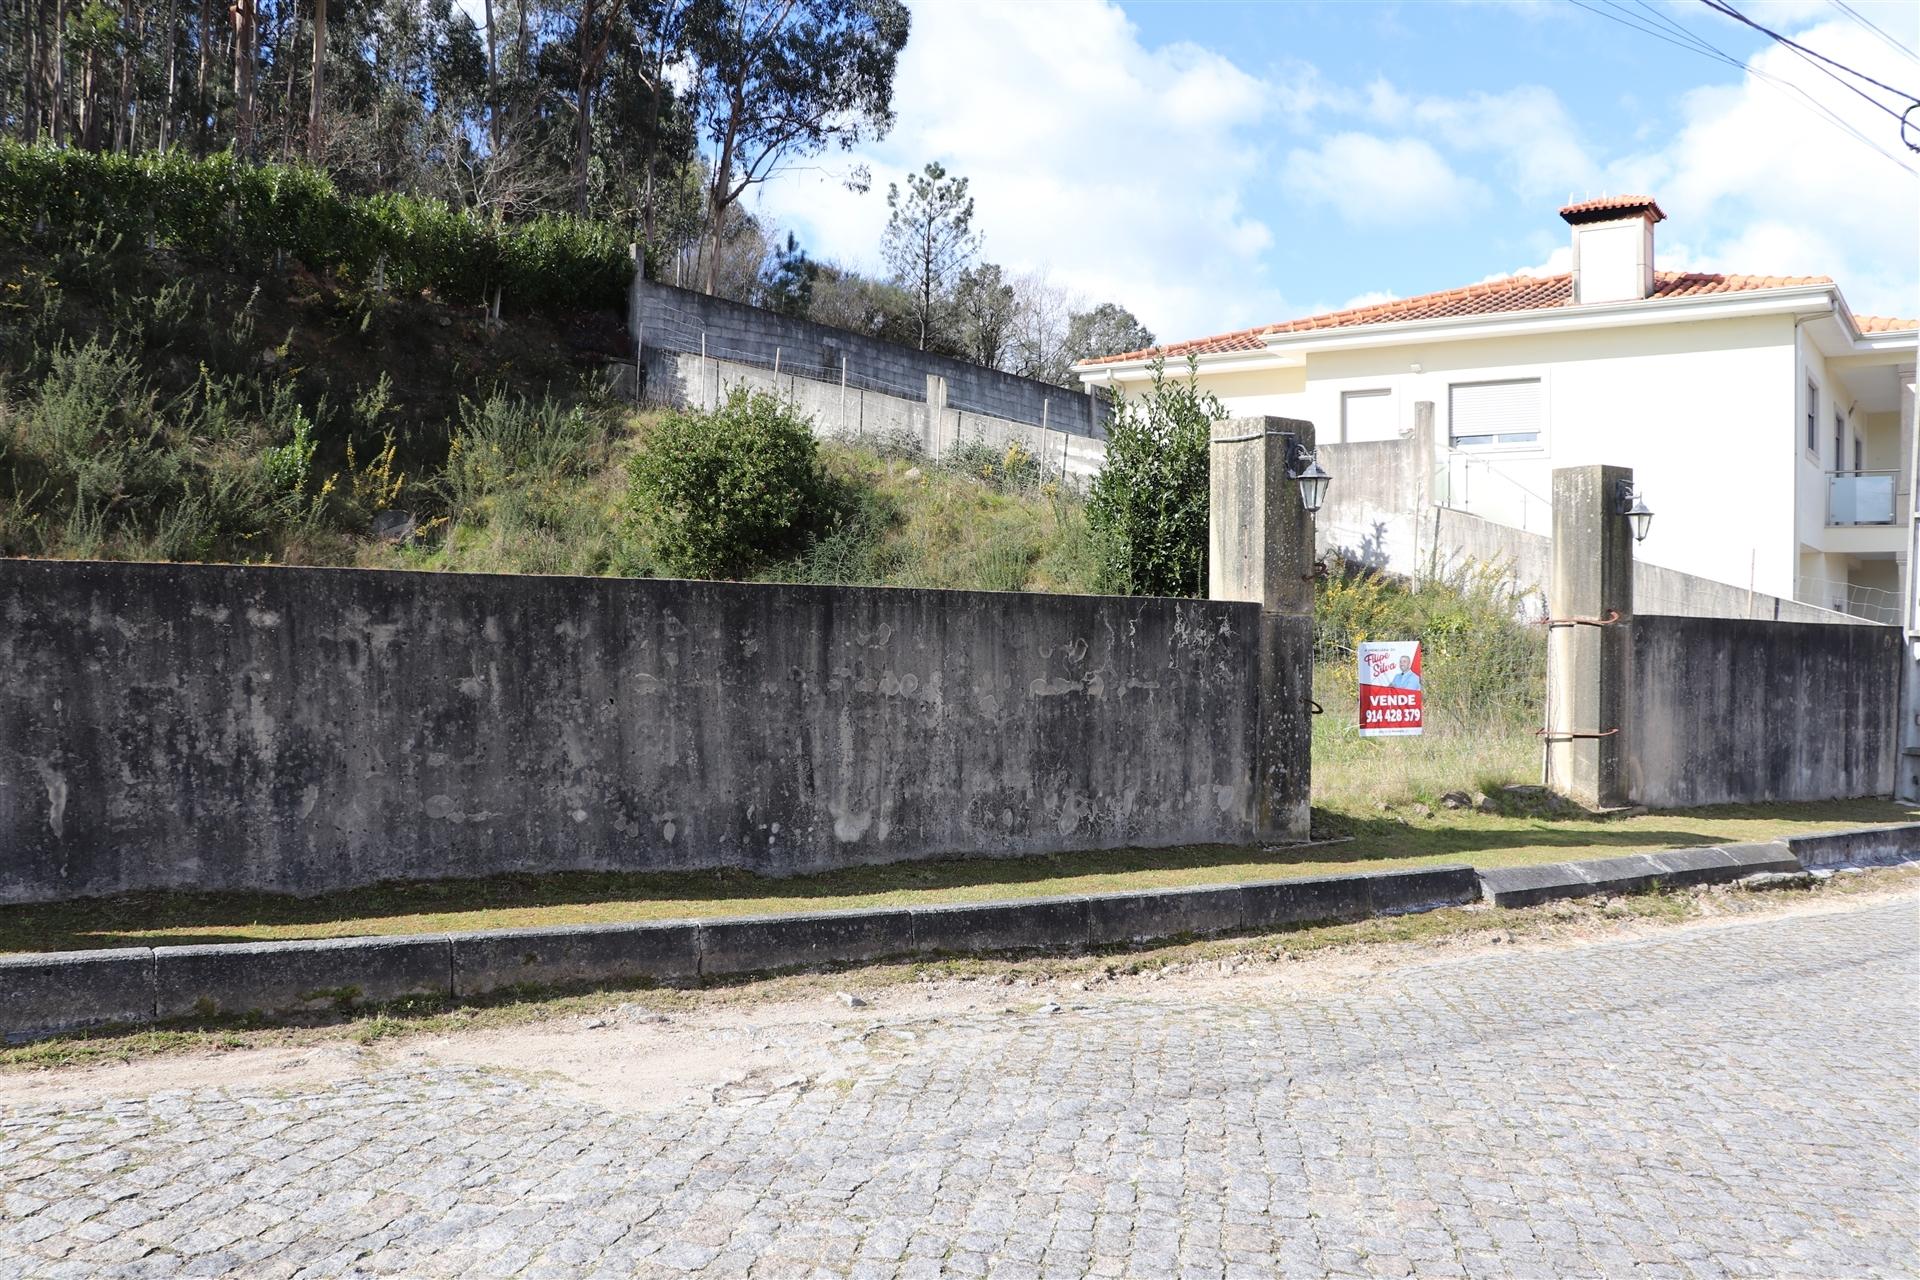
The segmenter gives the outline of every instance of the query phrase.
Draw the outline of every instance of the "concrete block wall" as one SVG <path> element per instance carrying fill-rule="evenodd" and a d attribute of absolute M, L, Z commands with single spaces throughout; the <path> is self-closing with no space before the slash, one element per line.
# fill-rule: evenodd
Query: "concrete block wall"
<path fill-rule="evenodd" d="M 844 359 L 852 385 L 904 398 L 922 397 L 928 376 L 945 379 L 947 407 L 980 416 L 1031 425 L 1046 424 L 1070 435 L 1104 439 L 1107 408 L 1103 400 L 1083 391 L 1064 388 L 714 297 L 635 277 L 631 310 L 642 348 L 700 354 L 704 349 L 710 357 L 771 369 L 778 354 L 782 369 L 806 379 L 837 384 Z"/>
<path fill-rule="evenodd" d="M 1016 440 L 1050 473 L 1061 473 L 1080 483 L 1089 483 L 1105 463 L 1105 439 L 941 406 L 917 399 L 805 377 L 784 368 L 777 374 L 769 367 L 652 348 L 646 353 L 646 398 L 649 403 L 710 408 L 723 401 L 731 388 L 742 387 L 777 395 L 813 422 L 816 435 L 849 440 L 910 441 L 932 457 L 941 456 L 957 444 L 978 440 L 1000 452 Z"/>
<path fill-rule="evenodd" d="M 1893 793 L 1898 730 L 1896 720 L 1901 638 L 1896 628 L 1640 615 L 1629 624 L 1622 769 L 1631 802 L 1664 807 L 1884 796 Z"/>
<path fill-rule="evenodd" d="M 1252 839 L 1258 810 L 1257 606 L 1245 603 L 913 590 L 252 567 L 4 560 L 0 574 L 0 902 L 53 900 L 147 889 L 246 889 L 308 894 L 386 880 L 571 869 L 641 871 L 736 866 L 774 875 L 951 854 L 1014 855 Z"/>

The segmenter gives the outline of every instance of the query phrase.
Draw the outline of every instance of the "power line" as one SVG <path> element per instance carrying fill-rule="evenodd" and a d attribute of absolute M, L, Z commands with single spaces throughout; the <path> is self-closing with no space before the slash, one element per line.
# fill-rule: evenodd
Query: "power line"
<path fill-rule="evenodd" d="M 1777 92 L 1791 92 L 1803 101 L 1805 107 L 1912 176 L 1920 175 L 1899 156 L 1883 147 L 1797 85 L 1780 79 L 1731 55 L 1694 33 L 1681 28 L 1656 12 L 1652 16 L 1676 33 L 1672 35 L 1648 24 L 1612 0 L 1601 0 L 1617 13 L 1597 8 L 1583 0 L 1568 0 L 1576 7 L 1671 45 L 1724 64 L 1751 75 Z"/>
<path fill-rule="evenodd" d="M 1648 19 L 1657 22 L 1673 32 L 1691 47 L 1717 60 L 1740 69 L 1745 70 L 1744 62 L 1714 45 L 1673 18 L 1657 9 L 1646 0 L 1634 0 L 1635 4 L 1646 13 Z M 1621 8 L 1616 0 L 1603 0 L 1615 9 Z"/>
<path fill-rule="evenodd" d="M 1617 13 L 1596 8 L 1582 0 L 1568 0 L 1574 6 L 1600 17 L 1623 25 L 1671 45 L 1697 53 L 1705 53 L 1698 46 L 1678 40 L 1650 26 L 1643 25 L 1632 15 L 1623 10 Z M 1732 60 L 1720 54 L 1720 60 L 1738 66 Z M 1610 0 L 1601 0 L 1606 4 Z"/>
<path fill-rule="evenodd" d="M 1905 101 L 1920 101 L 1920 96 L 1888 85 L 1845 64 L 1828 57 L 1766 27 L 1743 14 L 1724 0 L 1700 0 L 1708 7 L 1738 21 L 1796 52 L 1809 61 L 1814 60 L 1845 72 L 1866 83 L 1885 90 Z M 1899 114 L 1851 85 L 1848 87 L 1880 109 L 1898 118 Z"/>
<path fill-rule="evenodd" d="M 1908 150 L 1920 153 L 1920 147 L 1909 136 L 1911 118 L 1920 108 L 1920 96 L 1898 89 L 1811 49 L 1747 17 L 1725 0 L 1700 0 L 1708 7 L 1757 31 L 1793 51 L 1805 61 L 1899 123 L 1899 139 Z M 1863 82 L 1892 93 L 1907 103 L 1903 110 L 1896 110 L 1844 80 L 1830 68 L 1836 68 Z"/>
<path fill-rule="evenodd" d="M 1851 18 L 1859 25 L 1875 34 L 1891 48 L 1908 58 L 1920 60 L 1920 55 L 1843 0 L 1829 0 L 1833 5 Z"/>

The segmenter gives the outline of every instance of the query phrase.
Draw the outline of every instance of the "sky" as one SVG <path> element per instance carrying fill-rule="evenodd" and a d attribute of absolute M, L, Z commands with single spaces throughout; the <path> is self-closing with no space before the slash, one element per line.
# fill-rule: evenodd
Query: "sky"
<path fill-rule="evenodd" d="M 918 0 L 895 84 L 896 124 L 882 140 L 805 161 L 758 189 L 755 211 L 817 256 L 880 273 L 887 184 L 933 159 L 969 179 L 985 258 L 1017 271 L 1041 271 L 1088 302 L 1119 301 L 1167 341 L 1524 273 L 1565 271 L 1570 232 L 1554 211 L 1570 198 L 1629 192 L 1654 194 L 1668 217 L 1655 234 L 1661 269 L 1834 276 L 1856 313 L 1920 316 L 1920 156 L 1901 146 L 1898 125 L 1787 49 L 1692 0 L 1542 0 L 1533 3 L 1413 2 L 1118 3 L 1114 0 Z M 1907 0 L 1731 0 L 1745 14 L 1885 83 L 1920 95 L 1920 5 Z M 1727 55 L 1722 61 L 1623 24 L 1622 16 L 1681 40 L 1672 23 Z M 874 179 L 864 196 L 846 189 L 845 176 L 864 163 Z M 1817 114 L 1808 97 L 1837 115 L 1873 145 Z"/>

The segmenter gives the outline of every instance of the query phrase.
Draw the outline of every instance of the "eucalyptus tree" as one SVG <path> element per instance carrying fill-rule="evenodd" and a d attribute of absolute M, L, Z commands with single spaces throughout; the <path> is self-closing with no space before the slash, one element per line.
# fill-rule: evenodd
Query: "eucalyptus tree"
<path fill-rule="evenodd" d="M 909 36 L 909 14 L 903 0 L 697 0 L 688 22 L 686 48 L 703 135 L 713 148 L 708 170 L 707 212 L 709 237 L 719 245 L 729 210 L 752 188 L 799 160 L 819 155 L 831 146 L 850 149 L 865 139 L 883 135 L 893 125 L 892 92 L 897 59 Z M 709 255 L 705 286 L 708 293 L 716 292 L 720 254 Z"/>

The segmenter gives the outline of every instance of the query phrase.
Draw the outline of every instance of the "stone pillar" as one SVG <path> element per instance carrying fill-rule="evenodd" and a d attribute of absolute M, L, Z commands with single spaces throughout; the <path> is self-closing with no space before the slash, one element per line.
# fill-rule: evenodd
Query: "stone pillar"
<path fill-rule="evenodd" d="M 1213 426 L 1210 477 L 1209 597 L 1215 599 L 1245 601 L 1259 604 L 1257 839 L 1301 842 L 1309 837 L 1313 615 L 1314 518 L 1301 507 L 1297 484 L 1288 477 L 1290 446 L 1314 447 L 1313 424 L 1271 416 L 1220 421 Z"/>
<path fill-rule="evenodd" d="M 1437 502 L 1436 466 L 1437 458 L 1434 428 L 1434 402 L 1422 400 L 1414 404 L 1414 424 L 1410 440 L 1413 474 L 1410 485 L 1413 502 L 1411 509 L 1418 515 Z"/>
<path fill-rule="evenodd" d="M 957 442 L 943 442 L 942 437 L 944 413 L 946 408 L 947 386 L 946 379 L 940 375 L 928 374 L 926 378 L 926 411 L 927 417 L 924 440 L 925 451 L 929 457 L 937 458 L 944 455 L 948 444 Z"/>
<path fill-rule="evenodd" d="M 634 266 L 629 285 L 628 314 L 628 328 L 633 351 L 633 368 L 632 399 L 636 406 L 641 402 L 646 377 L 643 297 L 642 293 L 645 283 L 644 252 L 640 245 L 630 243 L 630 254 Z"/>
<path fill-rule="evenodd" d="M 1617 510 L 1619 484 L 1633 480 L 1630 467 L 1588 466 L 1554 470 L 1552 570 L 1548 593 L 1549 633 L 1547 780 L 1556 791 L 1592 809 L 1616 808 L 1630 802 L 1623 770 L 1629 625 L 1633 604 L 1633 542 L 1630 524 Z M 1618 616 L 1612 624 L 1590 626 L 1612 615 Z"/>

